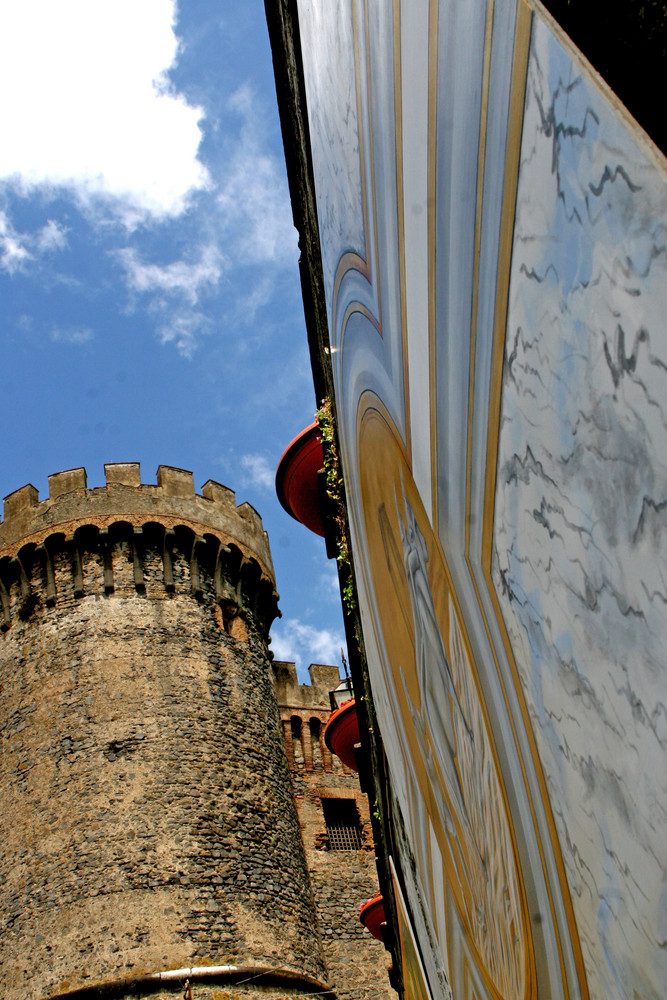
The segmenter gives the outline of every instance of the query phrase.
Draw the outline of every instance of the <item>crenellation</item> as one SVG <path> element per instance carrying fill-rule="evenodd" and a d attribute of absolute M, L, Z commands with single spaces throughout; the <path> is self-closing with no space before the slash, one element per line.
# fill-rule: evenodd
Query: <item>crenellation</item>
<path fill-rule="evenodd" d="M 335 666 L 322 664 L 310 664 L 309 669 L 310 683 L 302 684 L 298 681 L 295 664 L 290 662 L 274 661 L 273 668 L 280 704 L 292 705 L 296 708 L 317 707 L 323 705 L 330 706 L 329 693 L 337 687 L 341 680 L 339 668 Z"/>
<path fill-rule="evenodd" d="M 84 467 L 74 468 L 75 469 L 66 470 L 49 475 L 48 479 L 49 487 L 49 499 L 54 500 L 64 495 L 87 488 L 87 474 Z"/>
<path fill-rule="evenodd" d="M 23 512 L 29 510 L 37 505 L 39 501 L 39 494 L 37 489 L 31 484 L 27 484 L 4 498 L 4 520 L 17 517 Z"/>
<path fill-rule="evenodd" d="M 264 532 L 263 525 L 261 517 L 257 511 L 249 502 L 246 501 L 237 506 L 237 513 L 248 522 L 257 532 L 263 534 L 266 538 L 266 532 Z"/>
<path fill-rule="evenodd" d="M 123 520 L 137 528 L 150 521 L 156 520 L 165 527 L 176 529 L 180 525 L 204 535 L 211 534 L 224 543 L 235 541 L 245 558 L 255 558 L 266 575 L 273 579 L 273 569 L 267 536 L 257 512 L 247 502 L 237 506 L 234 492 L 211 480 L 206 483 L 201 497 L 195 493 L 192 473 L 175 467 L 159 466 L 157 485 L 141 484 L 139 463 L 110 463 L 105 466 L 106 487 L 87 488 L 86 471 L 83 467 L 49 475 L 49 497 L 40 502 L 38 492 L 30 483 L 5 498 L 5 518 L 0 524 L 0 554 L 30 537 L 38 544 L 42 543 L 56 524 L 66 526 L 72 531 L 82 524 L 94 525 L 101 529 Z"/>
<path fill-rule="evenodd" d="M 234 491 L 223 485 L 213 480 L 209 480 L 203 485 L 201 491 L 204 498 L 225 507 L 231 511 L 236 510 L 236 496 Z"/>
<path fill-rule="evenodd" d="M 175 467 L 160 465 L 157 470 L 157 485 L 165 496 L 187 498 L 195 496 L 194 479 L 192 472 Z"/>
<path fill-rule="evenodd" d="M 140 463 L 106 463 L 104 466 L 105 478 L 107 487 L 117 485 L 128 486 L 136 488 L 141 486 Z"/>

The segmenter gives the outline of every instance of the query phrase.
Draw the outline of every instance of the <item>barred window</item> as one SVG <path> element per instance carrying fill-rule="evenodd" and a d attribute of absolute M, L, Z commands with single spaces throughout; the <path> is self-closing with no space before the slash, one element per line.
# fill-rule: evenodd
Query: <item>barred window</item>
<path fill-rule="evenodd" d="M 354 799 L 330 798 L 321 800 L 329 843 L 331 850 L 361 850 L 361 831 L 358 811 Z"/>

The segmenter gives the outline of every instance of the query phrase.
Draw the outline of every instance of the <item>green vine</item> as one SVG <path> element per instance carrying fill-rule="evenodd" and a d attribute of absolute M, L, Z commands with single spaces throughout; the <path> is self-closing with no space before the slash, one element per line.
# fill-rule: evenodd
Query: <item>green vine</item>
<path fill-rule="evenodd" d="M 343 481 L 335 439 L 331 402 L 328 398 L 323 400 L 316 414 L 321 436 L 323 447 L 327 495 L 332 502 L 337 530 L 337 562 L 341 568 L 345 567 L 347 571 L 346 578 L 342 588 L 342 598 L 345 609 L 351 614 L 356 610 L 356 603 L 350 555 L 343 512 Z"/>
<path fill-rule="evenodd" d="M 331 500 L 337 505 L 341 502 L 343 481 L 340 472 L 338 457 L 336 448 L 330 399 L 324 399 L 316 414 L 317 420 L 319 425 L 324 455 L 324 466 L 326 477 L 327 493 Z"/>
<path fill-rule="evenodd" d="M 343 602 L 349 613 L 353 612 L 356 606 L 353 583 L 350 575 L 344 585 L 342 591 Z"/>

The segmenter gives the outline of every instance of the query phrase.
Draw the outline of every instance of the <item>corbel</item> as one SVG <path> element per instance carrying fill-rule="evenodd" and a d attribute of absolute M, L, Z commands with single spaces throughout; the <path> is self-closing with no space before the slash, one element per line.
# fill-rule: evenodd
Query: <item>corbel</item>
<path fill-rule="evenodd" d="M 133 529 L 131 542 L 132 546 L 133 572 L 133 577 L 135 590 L 140 592 L 145 590 L 145 584 L 143 566 L 143 541 L 144 539 L 142 527 L 134 526 Z"/>
<path fill-rule="evenodd" d="M 45 541 L 36 546 L 36 550 L 41 556 L 43 560 L 46 583 L 46 589 L 45 598 L 47 606 L 52 606 L 55 604 L 57 593 L 56 589 L 53 559 Z"/>
<path fill-rule="evenodd" d="M 175 532 L 173 528 L 165 529 L 163 549 L 163 574 L 165 589 L 170 592 L 174 591 L 175 587 L 173 575 L 173 547 L 175 539 Z"/>
<path fill-rule="evenodd" d="M 191 593 L 197 598 L 203 597 L 203 589 L 201 581 L 201 571 L 198 551 L 201 547 L 206 545 L 206 540 L 201 536 L 195 535 L 193 539 L 192 545 L 190 565 Z"/>
<path fill-rule="evenodd" d="M 114 593 L 114 581 L 112 551 L 112 546 L 108 527 L 104 527 L 99 530 L 99 537 L 103 563 L 103 580 L 105 593 L 108 595 Z"/>

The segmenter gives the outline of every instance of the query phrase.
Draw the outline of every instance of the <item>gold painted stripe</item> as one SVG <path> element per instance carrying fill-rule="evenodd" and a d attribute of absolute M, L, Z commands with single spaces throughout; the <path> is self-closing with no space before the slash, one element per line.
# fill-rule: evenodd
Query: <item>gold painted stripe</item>
<path fill-rule="evenodd" d="M 364 249 L 365 259 L 355 251 L 349 251 L 342 254 L 336 266 L 332 291 L 332 328 L 330 332 L 331 343 L 341 349 L 342 345 L 342 330 L 340 344 L 336 345 L 336 337 L 339 289 L 343 279 L 348 270 L 355 269 L 365 276 L 370 284 L 370 268 L 368 262 L 368 245 L 367 188 L 365 168 L 364 143 L 358 48 L 359 44 L 359 36 L 356 13 L 356 4 L 352 2 L 351 9 L 354 57 L 355 87 L 357 103 L 357 128 L 364 236 Z M 340 392 L 342 387 L 336 384 L 336 391 Z"/>
<path fill-rule="evenodd" d="M 498 438 L 506 326 L 515 211 L 520 154 L 526 79 L 532 17 L 532 11 L 524 0 L 518 0 L 517 9 L 507 141 L 496 294 L 490 391 L 482 546 L 482 563 L 490 562 L 493 526 Z"/>
<path fill-rule="evenodd" d="M 377 320 L 365 304 L 357 302 L 351 302 L 347 307 L 342 320 L 342 330 L 345 331 L 350 318 L 353 313 L 361 313 L 377 331 L 381 334 L 379 324 Z"/>
<path fill-rule="evenodd" d="M 472 303 L 469 366 L 466 472 L 465 537 L 464 551 L 468 555 L 470 542 L 470 520 L 474 394 L 476 359 L 476 335 L 477 331 L 479 266 L 485 166 L 490 70 L 495 0 L 488 1 L 485 31 L 483 73 L 477 177 L 476 212 L 473 272 L 473 294 Z"/>
<path fill-rule="evenodd" d="M 370 268 L 367 261 L 354 251 L 348 251 L 343 254 L 339 260 L 334 279 L 333 295 L 334 301 L 334 307 L 337 303 L 338 293 L 343 279 L 349 270 L 358 270 L 370 283 Z"/>
<path fill-rule="evenodd" d="M 402 346 L 405 441 L 408 457 L 408 465 L 412 469 L 412 461 L 408 351 L 407 342 L 407 325 L 405 291 L 406 276 L 405 271 L 405 243 L 403 191 L 404 187 L 403 166 L 402 92 L 401 45 L 401 0 L 394 0 L 393 9 L 394 98 L 396 170 L 397 234 L 398 238 L 400 315 Z"/>
<path fill-rule="evenodd" d="M 431 439 L 431 479 L 432 511 L 431 524 L 438 535 L 438 463 L 437 440 L 437 382 L 436 359 L 436 232 L 437 180 L 438 45 L 439 0 L 430 0 L 429 11 L 428 86 L 428 175 L 427 179 L 428 271 L 429 377 L 429 392 Z"/>
<path fill-rule="evenodd" d="M 361 78 L 359 52 L 359 30 L 357 22 L 357 4 L 353 1 L 351 5 L 353 30 L 354 50 L 355 91 L 357 107 L 357 129 L 359 148 L 359 155 L 362 195 L 362 207 L 364 231 L 364 253 L 366 261 L 369 262 L 369 247 L 368 230 L 369 232 L 366 170 L 364 124 L 361 94 Z"/>
<path fill-rule="evenodd" d="M 368 107 L 369 137 L 370 172 L 373 218 L 373 233 L 375 252 L 375 289 L 379 327 L 382 331 L 382 318 L 381 269 L 379 265 L 379 248 L 377 222 L 377 213 L 375 157 L 375 151 L 373 121 L 373 93 L 371 69 L 370 35 L 368 15 L 368 1 L 364 0 L 365 28 L 366 54 L 366 96 Z M 371 260 L 368 236 L 367 234 L 366 254 L 369 264 Z"/>

